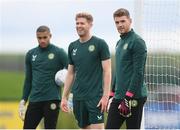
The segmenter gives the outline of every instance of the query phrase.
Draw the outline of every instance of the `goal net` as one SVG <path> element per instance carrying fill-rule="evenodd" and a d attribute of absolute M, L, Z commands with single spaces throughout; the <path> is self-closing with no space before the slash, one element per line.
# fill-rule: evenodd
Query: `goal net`
<path fill-rule="evenodd" d="M 144 110 L 144 117 L 143 121 L 145 129 L 153 128 L 168 129 L 172 128 L 175 129 L 180 129 L 180 0 L 147 0 L 143 1 L 142 12 L 140 12 L 142 16 L 141 29 L 142 27 L 141 33 L 146 42 L 148 50 L 148 55 L 146 65 L 145 81 L 147 85 L 149 94 L 148 99 L 145 105 Z"/>

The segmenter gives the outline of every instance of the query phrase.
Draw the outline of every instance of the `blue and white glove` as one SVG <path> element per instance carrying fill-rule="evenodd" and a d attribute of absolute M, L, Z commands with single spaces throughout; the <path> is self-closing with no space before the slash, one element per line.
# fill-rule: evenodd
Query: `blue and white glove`
<path fill-rule="evenodd" d="M 68 106 L 69 112 L 73 112 L 73 94 L 71 92 L 68 99 Z"/>

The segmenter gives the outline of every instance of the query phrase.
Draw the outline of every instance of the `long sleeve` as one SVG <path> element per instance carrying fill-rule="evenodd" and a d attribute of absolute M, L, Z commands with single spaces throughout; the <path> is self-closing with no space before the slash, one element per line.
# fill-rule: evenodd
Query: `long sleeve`
<path fill-rule="evenodd" d="M 29 52 L 28 52 L 25 59 L 25 78 L 23 92 L 22 100 L 23 98 L 26 102 L 27 101 L 31 90 L 32 84 L 32 71 L 31 64 L 30 60 L 31 62 L 31 57 Z"/>
<path fill-rule="evenodd" d="M 145 43 L 142 39 L 137 39 L 134 44 L 133 51 L 133 74 L 131 79 L 130 86 L 128 90 L 129 91 L 135 94 L 136 90 L 137 92 L 138 87 L 141 87 L 143 83 L 142 83 L 144 78 L 143 75 L 144 77 L 144 72 L 146 59 L 147 55 L 147 51 Z"/>

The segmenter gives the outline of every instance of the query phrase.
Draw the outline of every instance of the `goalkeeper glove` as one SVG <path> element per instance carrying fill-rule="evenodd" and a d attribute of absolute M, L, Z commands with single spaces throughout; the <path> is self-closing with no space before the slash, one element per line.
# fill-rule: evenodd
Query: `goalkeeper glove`
<path fill-rule="evenodd" d="M 120 104 L 118 108 L 120 113 L 120 115 L 122 115 L 124 117 L 130 117 L 132 113 L 131 112 L 131 99 L 133 95 L 131 92 L 127 92 L 125 97 Z"/>
<path fill-rule="evenodd" d="M 22 99 L 19 104 L 19 116 L 22 121 L 24 121 L 26 109 L 25 105 L 26 103 L 27 102 L 23 99 Z"/>
<path fill-rule="evenodd" d="M 71 92 L 68 99 L 68 106 L 69 112 L 72 112 L 73 110 L 73 94 Z"/>

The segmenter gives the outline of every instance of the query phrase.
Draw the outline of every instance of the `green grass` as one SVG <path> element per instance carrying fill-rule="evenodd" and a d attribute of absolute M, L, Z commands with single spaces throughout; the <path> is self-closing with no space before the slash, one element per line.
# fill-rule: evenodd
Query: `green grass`
<path fill-rule="evenodd" d="M 23 83 L 24 77 L 24 73 L 22 72 L 14 72 L 0 71 L 0 85 L 1 89 L 0 94 L 0 101 L 15 100 L 20 100 L 22 93 Z"/>
<path fill-rule="evenodd" d="M 16 72 L 0 71 L 0 89 L 1 87 L 0 96 L 0 100 L 1 102 L 10 101 L 20 101 L 22 93 L 24 80 L 24 72 Z M 69 128 L 70 129 L 76 129 L 78 128 L 75 121 L 74 116 L 71 114 L 67 114 L 60 111 L 60 114 L 58 120 L 57 128 L 61 128 L 65 129 Z"/>
<path fill-rule="evenodd" d="M 72 114 L 65 113 L 61 111 L 60 112 L 58 120 L 57 128 L 60 129 L 68 129 L 66 128 L 71 129 L 78 129 L 78 127 L 75 119 L 73 114 L 71 113 Z"/>
<path fill-rule="evenodd" d="M 0 101 L 20 101 L 22 93 L 24 78 L 24 72 L 14 72 L 0 71 L 0 85 L 1 89 L 0 94 Z M 75 119 L 73 115 L 72 114 L 68 114 L 61 111 L 60 110 L 60 114 L 58 120 L 57 128 L 60 129 L 78 129 L 78 127 Z M 106 120 L 107 114 L 105 114 L 105 122 Z M 124 126 L 124 124 L 122 128 L 126 128 Z"/>
<path fill-rule="evenodd" d="M 79 129 L 77 125 L 76 121 L 73 114 L 68 114 L 61 111 L 59 117 L 57 127 L 59 129 L 68 129 L 66 128 L 71 129 Z M 121 128 L 122 129 L 126 129 L 125 123 L 124 122 Z M 105 117 L 105 121 L 106 123 L 107 114 L 106 112 Z"/>

